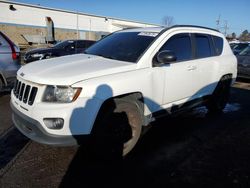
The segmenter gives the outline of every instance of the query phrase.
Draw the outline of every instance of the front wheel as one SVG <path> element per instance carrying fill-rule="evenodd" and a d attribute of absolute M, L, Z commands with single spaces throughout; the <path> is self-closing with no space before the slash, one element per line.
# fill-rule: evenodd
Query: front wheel
<path fill-rule="evenodd" d="M 140 137 L 142 128 L 142 116 L 140 111 L 135 103 L 127 101 L 119 100 L 114 101 L 110 101 L 108 105 L 102 110 L 97 122 L 96 128 L 94 132 L 95 139 L 97 140 L 96 144 L 98 152 L 104 155 L 116 155 L 125 156 L 133 149 Z"/>

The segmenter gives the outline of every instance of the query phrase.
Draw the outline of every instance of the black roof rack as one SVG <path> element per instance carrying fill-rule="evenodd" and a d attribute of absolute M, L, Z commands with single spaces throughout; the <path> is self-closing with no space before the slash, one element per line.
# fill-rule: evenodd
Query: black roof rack
<path fill-rule="evenodd" d="M 194 25 L 175 25 L 170 27 L 165 27 L 166 30 L 179 27 L 189 27 L 198 28 L 212 30 L 217 32 L 221 32 L 217 30 L 212 28 L 200 26 Z"/>
<path fill-rule="evenodd" d="M 206 29 L 218 32 L 220 32 L 220 31 L 213 28 L 206 27 L 194 25 L 174 25 L 169 27 L 161 26 L 157 28 L 163 28 L 163 30 L 159 33 L 162 33 L 170 29 L 182 27 L 188 27 L 197 28 Z M 127 30 L 140 28 L 142 27 L 133 27 L 129 28 L 124 28 L 121 30 Z"/>

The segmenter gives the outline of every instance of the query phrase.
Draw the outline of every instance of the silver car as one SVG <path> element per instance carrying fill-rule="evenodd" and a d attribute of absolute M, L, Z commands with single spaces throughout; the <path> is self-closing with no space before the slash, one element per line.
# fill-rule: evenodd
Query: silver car
<path fill-rule="evenodd" d="M 237 55 L 238 65 L 238 77 L 245 78 L 246 78 L 250 79 L 250 45 L 241 52 Z"/>
<path fill-rule="evenodd" d="M 0 31 L 0 92 L 1 92 L 7 89 L 8 90 L 13 87 L 16 77 L 16 73 L 19 68 L 20 68 L 21 64 L 20 54 L 20 50 L 5 34 Z"/>

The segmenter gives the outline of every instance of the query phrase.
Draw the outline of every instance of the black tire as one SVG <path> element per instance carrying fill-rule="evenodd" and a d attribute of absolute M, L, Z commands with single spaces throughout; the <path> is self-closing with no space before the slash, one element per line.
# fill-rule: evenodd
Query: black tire
<path fill-rule="evenodd" d="M 96 149 L 95 153 L 100 156 L 111 159 L 118 157 L 119 158 L 126 155 L 133 149 L 140 137 L 142 128 L 142 116 L 140 111 L 135 103 L 127 101 L 119 100 L 109 101 L 108 105 L 101 109 L 101 114 L 98 115 L 98 118 L 93 131 L 94 145 L 92 146 Z"/>
<path fill-rule="evenodd" d="M 227 75 L 227 76 L 222 77 L 215 89 L 206 106 L 209 112 L 209 113 L 213 114 L 217 114 L 222 112 L 226 105 L 229 99 L 230 94 L 231 82 L 231 77 Z"/>

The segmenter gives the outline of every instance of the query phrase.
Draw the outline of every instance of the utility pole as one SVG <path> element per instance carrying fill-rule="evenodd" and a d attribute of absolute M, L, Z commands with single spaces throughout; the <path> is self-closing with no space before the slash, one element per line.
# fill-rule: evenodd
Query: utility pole
<path fill-rule="evenodd" d="M 218 19 L 216 21 L 216 26 L 217 30 L 220 30 L 220 21 L 221 15 L 219 15 Z"/>
<path fill-rule="evenodd" d="M 229 28 L 228 25 L 228 21 L 226 19 L 224 22 L 224 35 L 227 36 L 227 32 Z"/>
<path fill-rule="evenodd" d="M 77 20 L 76 26 L 77 28 L 77 39 L 79 39 L 79 22 L 78 18 L 79 20 L 78 15 L 78 11 L 76 11 L 76 14 L 77 18 L 76 16 Z"/>

